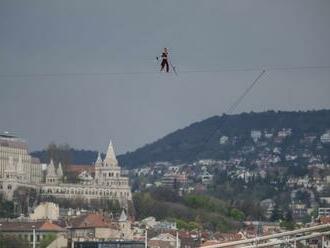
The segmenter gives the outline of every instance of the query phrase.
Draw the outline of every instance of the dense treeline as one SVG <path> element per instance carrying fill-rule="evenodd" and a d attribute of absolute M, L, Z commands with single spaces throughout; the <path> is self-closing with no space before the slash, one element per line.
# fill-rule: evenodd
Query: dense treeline
<path fill-rule="evenodd" d="M 79 150 L 71 148 L 66 144 L 64 145 L 56 145 L 55 143 L 51 143 L 47 148 L 46 150 L 32 152 L 31 154 L 34 158 L 35 157 L 39 158 L 42 163 L 49 163 L 49 158 L 52 157 L 55 161 L 56 164 L 59 161 L 63 161 L 63 158 L 73 164 L 80 165 L 89 165 L 93 164 L 96 160 L 98 152 L 97 151 L 83 150 Z M 57 154 L 51 153 L 50 150 L 54 148 L 57 148 Z"/>
<path fill-rule="evenodd" d="M 161 219 L 176 220 L 180 229 L 190 229 L 205 228 L 210 230 L 229 231 L 237 228 L 245 217 L 244 213 L 237 209 L 232 207 L 227 203 L 211 196 L 196 194 L 188 194 L 180 197 L 176 192 L 169 189 L 161 188 L 156 188 L 144 192 L 136 193 L 133 196 L 136 218 L 141 219 L 151 216 Z"/>

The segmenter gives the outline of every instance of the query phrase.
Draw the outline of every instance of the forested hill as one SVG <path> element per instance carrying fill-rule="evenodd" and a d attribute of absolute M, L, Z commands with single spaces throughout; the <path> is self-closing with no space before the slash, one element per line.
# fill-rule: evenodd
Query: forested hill
<path fill-rule="evenodd" d="M 118 156 L 118 160 L 122 166 L 129 168 L 139 167 L 150 162 L 161 161 L 177 161 L 188 162 L 204 158 L 227 159 L 232 152 L 243 148 L 249 145 L 253 142 L 250 135 L 251 130 L 267 131 L 276 133 L 283 128 L 292 128 L 292 135 L 288 141 L 294 146 L 305 135 L 315 135 L 319 138 L 321 134 L 330 128 L 330 110 L 320 110 L 318 111 L 296 112 L 279 112 L 271 111 L 259 113 L 244 113 L 236 115 L 231 115 L 215 116 L 199 122 L 194 123 L 187 127 L 178 130 L 160 139 L 155 142 L 144 146 L 134 151 Z M 74 164 L 93 164 L 97 156 L 97 152 L 74 149 L 70 148 L 70 162 Z M 47 151 L 32 152 L 33 156 L 40 158 L 42 162 L 47 162 Z M 231 145 L 221 145 L 219 139 L 223 136 L 228 136 L 232 140 Z"/>
<path fill-rule="evenodd" d="M 215 116 L 199 122 L 194 123 L 187 127 L 176 131 L 166 136 L 155 142 L 138 149 L 133 152 L 127 153 L 118 157 L 121 163 L 127 167 L 137 167 L 146 163 L 156 161 L 179 161 L 186 162 L 204 158 L 225 159 L 229 156 L 229 150 L 239 149 L 247 145 L 252 142 L 250 135 L 252 130 L 269 131 L 275 133 L 284 128 L 292 128 L 292 135 L 290 142 L 296 142 L 305 135 L 315 135 L 319 138 L 321 134 L 330 128 L 330 110 L 320 110 L 318 111 L 296 112 L 269 111 L 260 113 L 244 113 L 236 115 L 231 115 Z M 235 146 L 224 146 L 220 144 L 219 139 L 223 136 L 234 137 L 236 140 Z"/>

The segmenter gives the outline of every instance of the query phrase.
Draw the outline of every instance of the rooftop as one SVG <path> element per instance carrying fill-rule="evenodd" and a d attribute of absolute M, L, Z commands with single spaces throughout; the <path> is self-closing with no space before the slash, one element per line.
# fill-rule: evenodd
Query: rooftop
<path fill-rule="evenodd" d="M 38 231 L 47 231 L 58 232 L 65 231 L 65 229 L 55 223 L 45 220 L 43 221 L 26 221 L 22 222 L 18 221 L 14 222 L 8 222 L 4 221 L 0 222 L 1 227 L 1 231 L 15 232 L 19 231 L 28 232 L 32 231 L 34 229 Z"/>
<path fill-rule="evenodd" d="M 17 148 L 23 149 L 27 149 L 27 145 L 25 141 L 25 140 L 22 139 L 16 136 L 12 135 L 7 132 L 2 132 L 4 133 L 0 133 L 0 146 L 6 147 Z"/>

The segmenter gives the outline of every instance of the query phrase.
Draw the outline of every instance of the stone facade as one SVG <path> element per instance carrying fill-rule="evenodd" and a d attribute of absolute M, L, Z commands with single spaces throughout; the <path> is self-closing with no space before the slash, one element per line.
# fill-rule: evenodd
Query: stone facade
<path fill-rule="evenodd" d="M 58 220 L 59 218 L 59 206 L 56 204 L 52 202 L 43 202 L 34 209 L 33 213 L 30 214 L 30 219 L 33 220 L 47 219 L 50 220 Z"/>
<path fill-rule="evenodd" d="M 124 240 L 132 240 L 133 236 L 131 224 L 126 215 L 124 209 L 118 219 L 110 218 L 99 213 L 91 213 L 86 215 L 82 215 L 75 218 L 69 219 L 69 230 L 70 236 L 73 241 L 100 240 L 107 240 L 111 239 Z"/>
<path fill-rule="evenodd" d="M 42 166 L 38 159 L 34 158 L 29 155 L 26 142 L 22 139 L 6 134 L 0 134 L 0 179 L 5 179 L 7 178 L 16 179 L 11 177 L 12 176 L 17 177 L 18 181 L 28 183 L 41 183 L 43 178 L 42 175 Z M 16 172 L 17 170 L 17 174 L 13 175 L 12 172 Z M 11 174 L 7 177 L 8 173 Z"/>
<path fill-rule="evenodd" d="M 42 165 L 38 159 L 34 158 L 29 155 L 26 142 L 24 140 L 11 135 L 5 134 L 0 134 L 0 193 L 2 193 L 6 199 L 11 200 L 13 196 L 14 191 L 19 187 L 23 187 L 32 188 L 38 189 L 43 179 Z"/>
<path fill-rule="evenodd" d="M 121 169 L 116 158 L 112 142 L 109 145 L 104 161 L 99 154 L 94 165 L 95 167 L 95 176 L 78 184 L 63 183 L 63 170 L 61 164 L 55 165 L 52 159 L 47 167 L 45 180 L 43 177 L 42 165 L 37 160 L 32 158 L 28 153 L 26 143 L 21 139 L 7 135 L 0 135 L 0 191 L 7 200 L 12 200 L 14 192 L 18 187 L 34 188 L 43 196 L 51 196 L 56 198 L 73 199 L 81 199 L 89 201 L 96 199 L 105 199 L 118 200 L 122 207 L 128 208 L 128 201 L 132 201 L 132 197 L 128 177 L 121 176 Z"/>
<path fill-rule="evenodd" d="M 82 183 L 76 184 L 63 183 L 62 180 L 63 174 L 61 164 L 60 164 L 55 168 L 53 161 L 51 161 L 47 168 L 46 179 L 45 183 L 41 185 L 41 195 L 50 195 L 57 198 L 74 199 L 83 199 L 89 201 L 93 199 L 107 199 L 118 200 L 122 207 L 127 208 L 128 201 L 132 200 L 132 197 L 128 177 L 121 176 L 121 169 L 118 164 L 114 151 L 112 143 L 110 142 L 105 158 L 103 161 L 99 153 L 95 163 L 95 175 L 93 179 L 84 181 Z"/>

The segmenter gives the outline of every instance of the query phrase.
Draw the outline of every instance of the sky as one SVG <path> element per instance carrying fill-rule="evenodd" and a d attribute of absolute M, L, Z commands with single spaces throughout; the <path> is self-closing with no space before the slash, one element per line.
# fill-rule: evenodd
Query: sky
<path fill-rule="evenodd" d="M 0 5 L 0 131 L 9 131 L 27 140 L 30 151 L 42 149 L 51 142 L 66 143 L 75 148 L 105 151 L 111 138 L 118 154 L 124 153 L 156 140 L 173 131 L 209 117 L 223 114 L 253 81 L 264 67 L 266 72 L 234 113 L 271 110 L 313 110 L 330 108 L 330 0 L 168 0 L 164 1 L 154 0 L 56 0 L 1 0 Z M 178 75 L 161 73 L 155 57 L 160 54 L 163 47 L 168 47 L 171 61 L 177 67 Z M 273 70 L 277 68 L 289 68 L 306 66 L 324 67 L 289 70 Z"/>

